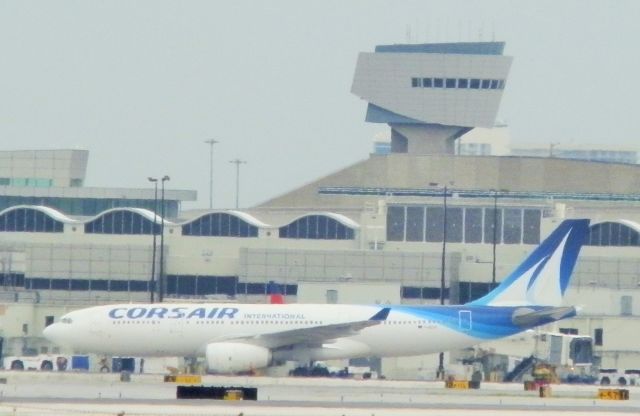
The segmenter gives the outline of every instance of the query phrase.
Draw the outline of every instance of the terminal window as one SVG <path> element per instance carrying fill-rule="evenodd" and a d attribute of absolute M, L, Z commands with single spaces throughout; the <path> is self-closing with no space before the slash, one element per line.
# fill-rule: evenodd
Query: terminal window
<path fill-rule="evenodd" d="M 54 232 L 59 233 L 63 232 L 63 223 L 54 219 L 45 213 L 41 211 L 29 208 L 15 208 L 4 212 L 0 217 L 0 232 L 4 231 L 11 232 L 44 232 L 49 233 Z"/>
<path fill-rule="evenodd" d="M 341 223 L 335 219 L 325 215 L 309 215 L 298 219 L 289 224 L 279 228 L 279 238 L 331 240 L 351 240 L 355 239 L 355 233 L 353 229 Z"/>
<path fill-rule="evenodd" d="M 154 227 L 156 234 L 160 233 L 160 224 L 155 224 L 150 220 L 136 212 L 125 210 L 114 211 L 108 212 L 89 222 L 84 225 L 84 231 L 88 234 L 125 234 L 129 235 L 152 234 Z"/>
<path fill-rule="evenodd" d="M 624 224 L 612 222 L 604 222 L 590 226 L 589 235 L 587 239 L 587 245 L 596 246 L 640 246 L 640 234 L 632 228 Z"/>
<path fill-rule="evenodd" d="M 601 328 L 596 328 L 594 331 L 594 345 L 599 346 L 603 346 L 603 329 Z"/>
<path fill-rule="evenodd" d="M 470 207 L 448 206 L 446 216 L 446 242 L 485 243 L 489 244 L 493 243 L 495 228 L 495 239 L 497 244 L 538 244 L 540 240 L 541 209 L 533 208 L 499 208 L 495 212 L 493 207 Z M 401 205 L 392 205 L 387 207 L 387 241 L 428 242 L 442 242 L 444 238 L 444 210 L 443 206 Z"/>
<path fill-rule="evenodd" d="M 205 215 L 189 223 L 182 226 L 182 235 L 187 236 L 207 236 L 230 237 L 238 237 L 245 238 L 258 236 L 258 228 L 251 224 L 234 215 L 223 213 L 215 213 Z"/>
<path fill-rule="evenodd" d="M 411 80 L 411 86 L 414 87 L 430 88 L 465 89 L 503 89 L 505 84 L 505 80 L 489 79 L 479 79 L 457 78 L 440 78 L 422 77 L 424 78 L 413 77 Z"/>

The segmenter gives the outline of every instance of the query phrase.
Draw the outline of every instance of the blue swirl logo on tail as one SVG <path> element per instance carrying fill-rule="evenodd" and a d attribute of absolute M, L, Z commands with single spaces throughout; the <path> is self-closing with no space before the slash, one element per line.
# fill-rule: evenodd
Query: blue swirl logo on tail
<path fill-rule="evenodd" d="M 584 219 L 565 220 L 508 276 L 492 292 L 477 300 L 469 303 L 469 305 L 486 306 L 511 306 L 530 305 L 561 306 L 562 298 L 569 284 L 572 272 L 581 248 L 589 232 L 589 220 Z"/>

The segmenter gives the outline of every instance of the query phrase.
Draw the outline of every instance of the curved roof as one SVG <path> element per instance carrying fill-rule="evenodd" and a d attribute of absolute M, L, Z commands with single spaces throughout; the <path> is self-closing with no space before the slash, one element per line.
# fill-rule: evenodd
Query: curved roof
<path fill-rule="evenodd" d="M 356 222 L 348 217 L 344 215 L 331 212 L 311 212 L 299 216 L 287 223 L 282 225 L 283 226 L 289 225 L 296 221 L 305 217 L 311 216 L 315 215 L 328 217 L 333 219 L 345 226 L 354 229 L 359 229 L 360 225 Z"/>
<path fill-rule="evenodd" d="M 103 216 L 112 212 L 121 211 L 127 211 L 135 213 L 140 215 L 151 222 L 155 222 L 159 223 L 164 222 L 165 225 L 173 225 L 175 224 L 165 219 L 164 221 L 159 214 L 155 215 L 154 216 L 154 212 L 143 208 L 116 207 L 106 210 L 87 220 L 83 221 L 83 222 L 87 223 L 92 221 Z"/>
<path fill-rule="evenodd" d="M 602 224 L 607 223 L 618 223 L 626 226 L 630 228 L 639 233 L 640 233 L 640 223 L 638 223 L 634 221 L 623 219 L 619 219 L 617 220 L 608 220 L 602 221 L 595 223 L 591 223 L 591 227 Z"/>
<path fill-rule="evenodd" d="M 221 210 L 219 211 L 213 211 L 207 212 L 196 217 L 179 224 L 181 225 L 185 225 L 196 221 L 208 215 L 219 214 L 225 214 L 229 215 L 234 216 L 248 223 L 253 226 L 261 228 L 267 228 L 272 226 L 261 221 L 255 217 L 247 213 L 235 210 Z"/>
<path fill-rule="evenodd" d="M 0 216 L 8 212 L 19 209 L 29 209 L 38 211 L 42 212 L 53 219 L 60 222 L 67 223 L 76 223 L 81 222 L 75 219 L 69 217 L 64 214 L 56 209 L 45 206 L 33 205 L 17 205 L 5 209 L 0 212 Z"/>

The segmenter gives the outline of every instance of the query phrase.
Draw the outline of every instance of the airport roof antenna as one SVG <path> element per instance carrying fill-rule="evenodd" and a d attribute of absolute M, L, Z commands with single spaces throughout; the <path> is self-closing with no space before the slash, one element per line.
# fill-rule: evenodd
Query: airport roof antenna
<path fill-rule="evenodd" d="M 236 191 L 235 208 L 238 209 L 239 207 L 239 187 L 240 169 L 240 165 L 242 164 L 246 164 L 247 162 L 238 158 L 235 159 L 228 162 L 236 165 Z"/>
<path fill-rule="evenodd" d="M 210 179 L 209 188 L 209 209 L 212 209 L 213 197 L 213 148 L 216 143 L 220 142 L 214 139 L 208 139 L 203 142 L 210 145 L 210 174 L 209 181 Z"/>
<path fill-rule="evenodd" d="M 549 143 L 549 157 L 551 158 L 555 157 L 554 153 L 554 149 L 561 143 L 557 142 L 552 142 L 554 143 Z"/>

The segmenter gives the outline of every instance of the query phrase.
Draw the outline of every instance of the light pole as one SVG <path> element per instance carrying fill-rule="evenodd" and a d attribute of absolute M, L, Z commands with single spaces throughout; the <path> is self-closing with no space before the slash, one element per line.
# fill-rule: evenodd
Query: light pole
<path fill-rule="evenodd" d="M 445 278 L 446 256 L 447 228 L 447 197 L 448 189 L 446 184 L 443 189 L 443 239 L 441 261 L 441 275 L 440 298 L 440 305 L 444 305 L 445 295 Z M 444 378 L 444 352 L 439 352 L 439 361 L 438 372 L 439 378 Z"/>
<path fill-rule="evenodd" d="M 148 181 L 154 183 L 154 206 L 153 210 L 154 216 L 152 227 L 153 240 L 152 253 L 151 277 L 149 287 L 150 297 L 150 303 L 154 303 L 155 299 L 155 275 L 156 253 L 156 238 L 157 212 L 158 190 L 158 179 L 156 178 L 148 177 Z"/>
<path fill-rule="evenodd" d="M 493 250 L 492 263 L 492 280 L 491 289 L 495 288 L 496 282 L 496 256 L 497 234 L 497 207 L 498 191 L 494 189 L 494 200 L 493 223 L 493 242 L 492 240 L 493 245 L 492 250 Z"/>
<path fill-rule="evenodd" d="M 242 164 L 246 164 L 247 162 L 242 160 L 238 158 L 235 159 L 228 162 L 236 165 L 236 193 L 235 208 L 238 209 L 239 207 L 239 185 L 240 169 L 240 165 Z"/>
<path fill-rule="evenodd" d="M 210 179 L 209 188 L 210 193 L 209 198 L 209 208 L 212 209 L 213 195 L 213 148 L 216 143 L 220 142 L 214 139 L 208 139 L 210 140 L 206 140 L 203 142 L 210 145 Z"/>
<path fill-rule="evenodd" d="M 159 302 L 163 302 L 164 296 L 165 285 L 164 270 L 164 227 L 165 219 L 164 221 L 165 211 L 165 181 L 170 180 L 170 176 L 166 175 L 161 178 L 161 214 L 160 237 L 160 251 L 159 274 L 159 294 L 158 298 Z"/>
<path fill-rule="evenodd" d="M 447 186 L 445 185 L 443 189 L 443 228 L 443 239 L 441 259 L 441 276 L 440 299 L 440 304 L 444 306 L 444 302 L 445 296 L 444 294 L 445 290 L 445 278 L 446 256 L 447 228 Z"/>

